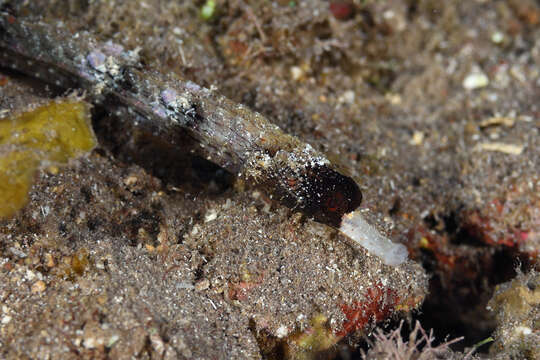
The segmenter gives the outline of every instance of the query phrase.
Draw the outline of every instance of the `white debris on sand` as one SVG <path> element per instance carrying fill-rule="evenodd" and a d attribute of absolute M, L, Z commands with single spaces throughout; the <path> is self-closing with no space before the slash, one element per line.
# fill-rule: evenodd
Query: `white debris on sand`
<path fill-rule="evenodd" d="M 485 74 L 481 71 L 477 69 L 477 70 L 474 71 L 467 75 L 463 81 L 463 87 L 468 90 L 472 90 L 481 88 L 485 87 L 489 84 L 489 80 L 486 74 Z"/>
<path fill-rule="evenodd" d="M 510 144 L 495 142 L 490 143 L 484 143 L 478 144 L 475 148 L 475 150 L 480 151 L 488 151 L 499 152 L 512 155 L 519 155 L 524 151 L 524 146 L 520 144 Z"/>

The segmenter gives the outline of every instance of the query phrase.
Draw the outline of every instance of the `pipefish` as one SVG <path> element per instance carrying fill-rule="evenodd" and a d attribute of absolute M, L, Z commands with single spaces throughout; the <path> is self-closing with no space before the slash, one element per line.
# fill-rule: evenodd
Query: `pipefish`
<path fill-rule="evenodd" d="M 208 159 L 231 172 L 257 184 L 273 198 L 317 221 L 339 229 L 354 240 L 383 259 L 384 263 L 396 265 L 406 260 L 407 254 L 404 245 L 395 244 L 380 234 L 355 211 L 361 204 L 362 193 L 354 180 L 338 172 L 325 156 L 297 138 L 285 133 L 262 115 L 232 101 L 212 90 L 142 65 L 137 51 L 127 51 L 121 46 L 109 42 L 101 43 L 86 32 L 71 34 L 61 27 L 20 19 L 10 14 L 0 13 L 0 66 L 22 73 L 65 90 L 76 89 L 84 92 L 86 100 L 96 105 L 112 104 L 133 122 L 152 129 L 157 134 L 164 134 L 181 128 L 201 144 Z"/>

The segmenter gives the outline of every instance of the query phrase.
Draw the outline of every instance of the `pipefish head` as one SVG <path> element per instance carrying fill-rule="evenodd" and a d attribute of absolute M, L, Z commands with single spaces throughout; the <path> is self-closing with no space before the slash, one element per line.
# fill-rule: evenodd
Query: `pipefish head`
<path fill-rule="evenodd" d="M 302 178 L 302 183 L 300 186 L 303 194 L 300 206 L 305 214 L 312 217 L 317 221 L 336 227 L 339 227 L 343 215 L 355 210 L 360 206 L 362 199 L 362 194 L 358 186 L 354 180 L 334 170 L 325 164 L 308 169 Z"/>

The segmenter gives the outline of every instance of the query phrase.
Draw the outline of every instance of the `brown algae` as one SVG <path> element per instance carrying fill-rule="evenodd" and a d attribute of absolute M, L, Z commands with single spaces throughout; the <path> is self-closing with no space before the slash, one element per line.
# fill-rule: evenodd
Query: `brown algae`
<path fill-rule="evenodd" d="M 90 123 L 90 107 L 87 103 L 80 101 L 71 101 L 59 102 L 54 101 L 39 108 L 6 118 L 0 119 L 0 199 L 0 217 L 9 217 L 25 205 L 28 199 L 28 194 L 35 172 L 39 167 L 54 164 L 65 164 L 70 159 L 81 155 L 91 150 L 96 146 L 97 142 Z"/>

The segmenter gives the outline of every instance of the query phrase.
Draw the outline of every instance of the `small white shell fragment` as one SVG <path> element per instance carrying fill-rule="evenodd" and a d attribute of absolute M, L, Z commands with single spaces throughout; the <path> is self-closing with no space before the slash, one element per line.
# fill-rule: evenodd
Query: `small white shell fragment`
<path fill-rule="evenodd" d="M 218 215 L 218 213 L 216 209 L 211 209 L 206 213 L 204 221 L 205 223 L 210 222 L 216 219 Z"/>
<path fill-rule="evenodd" d="M 5 325 L 9 323 L 12 319 L 12 317 L 8 315 L 4 315 L 0 321 L 1 324 Z"/>
<path fill-rule="evenodd" d="M 480 151 L 490 151 L 499 152 L 512 155 L 519 155 L 524 151 L 524 146 L 522 145 L 509 144 L 496 142 L 490 143 L 484 143 L 478 144 L 475 148 L 475 150 Z"/>
<path fill-rule="evenodd" d="M 276 332 L 276 336 L 279 338 L 282 338 L 288 335 L 289 332 L 287 327 L 285 325 L 281 325 L 277 330 Z"/>
<path fill-rule="evenodd" d="M 491 35 L 491 41 L 496 44 L 499 44 L 503 42 L 504 40 L 504 34 L 498 30 Z"/>
<path fill-rule="evenodd" d="M 303 77 L 304 73 L 301 67 L 297 66 L 292 66 L 290 69 L 291 77 L 292 75 L 293 80 L 297 81 L 301 79 Z"/>
<path fill-rule="evenodd" d="M 387 265 L 396 266 L 401 264 L 407 260 L 408 256 L 407 248 L 403 244 L 395 243 L 377 231 L 375 227 L 367 223 L 359 211 L 354 211 L 343 216 L 340 228 L 340 231 L 365 248 L 372 254 L 377 256 Z"/>
<path fill-rule="evenodd" d="M 338 102 L 341 103 L 353 104 L 355 99 L 355 92 L 351 90 L 347 90 L 338 98 Z"/>
<path fill-rule="evenodd" d="M 414 132 L 411 139 L 409 140 L 409 144 L 412 145 L 417 146 L 422 144 L 425 136 L 423 132 L 419 131 L 414 131 Z"/>
<path fill-rule="evenodd" d="M 463 87 L 468 90 L 472 90 L 481 88 L 485 87 L 489 84 L 489 80 L 486 74 L 485 74 L 479 70 L 476 70 L 471 73 L 464 78 L 463 83 Z"/>

